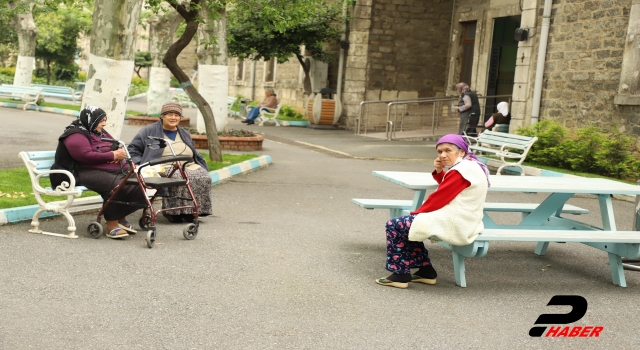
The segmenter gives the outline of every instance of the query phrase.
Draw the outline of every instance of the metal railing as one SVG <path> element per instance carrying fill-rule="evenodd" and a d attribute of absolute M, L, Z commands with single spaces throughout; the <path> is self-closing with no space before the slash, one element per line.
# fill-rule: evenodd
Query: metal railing
<path fill-rule="evenodd" d="M 434 99 L 438 99 L 435 97 L 431 97 L 433 98 L 428 98 L 408 100 L 392 100 L 370 101 L 362 101 L 360 104 L 359 117 L 355 119 L 355 135 L 359 135 L 363 118 L 363 106 L 367 105 L 366 106 L 366 112 L 368 117 L 369 107 L 371 104 L 375 104 L 395 102 L 412 101 L 425 101 Z M 367 134 L 368 118 L 364 121 L 366 121 L 364 134 Z M 406 111 L 406 105 L 405 107 L 405 113 Z M 397 114 L 397 109 L 396 112 Z"/>
<path fill-rule="evenodd" d="M 385 132 L 387 140 L 391 140 L 395 137 L 398 120 L 397 116 L 398 112 L 398 106 L 404 107 L 400 120 L 400 132 L 403 131 L 405 117 L 407 109 L 407 105 L 416 104 L 433 103 L 431 118 L 431 128 L 432 134 L 435 134 L 435 129 L 440 123 L 440 114 L 443 102 L 449 103 L 458 101 L 459 97 L 433 97 L 431 98 L 405 100 L 371 101 L 364 101 L 360 103 L 360 111 L 359 116 L 356 121 L 355 135 L 360 134 L 363 118 L 365 121 L 365 130 L 364 134 L 366 134 L 368 126 L 368 113 L 370 104 L 383 103 L 387 103 L 387 116 L 385 126 Z M 481 114 L 478 120 L 483 120 L 484 113 L 487 99 L 502 98 L 507 98 L 508 102 L 511 106 L 511 95 L 501 95 L 483 96 L 479 95 L 478 98 L 480 100 Z M 391 107 L 395 105 L 393 121 L 391 119 Z M 366 104 L 367 119 L 363 117 L 363 111 Z"/>

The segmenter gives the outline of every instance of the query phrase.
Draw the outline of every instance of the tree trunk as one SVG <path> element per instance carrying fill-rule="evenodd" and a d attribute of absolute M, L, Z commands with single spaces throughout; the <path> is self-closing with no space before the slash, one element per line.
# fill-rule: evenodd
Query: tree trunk
<path fill-rule="evenodd" d="M 163 104 L 171 99 L 169 90 L 171 77 L 171 72 L 167 69 L 162 61 L 173 40 L 177 28 L 182 18 L 179 13 L 172 8 L 165 2 L 161 5 L 164 9 L 150 19 L 151 32 L 150 37 L 150 49 L 152 61 L 152 66 L 149 71 L 149 88 L 147 94 L 147 115 L 159 115 Z"/>
<path fill-rule="evenodd" d="M 226 128 L 228 111 L 227 112 L 228 80 L 227 50 L 226 39 L 226 10 L 223 8 L 218 11 L 219 19 L 210 18 L 206 11 L 202 10 L 201 15 L 205 22 L 199 26 L 198 33 L 199 45 L 197 49 L 198 63 L 198 76 L 199 92 L 211 106 L 215 119 L 215 123 L 218 131 L 222 131 Z M 199 112 L 196 123 L 196 127 L 199 132 L 205 131 L 205 123 L 202 113 Z"/>
<path fill-rule="evenodd" d="M 19 44 L 19 51 L 14 78 L 13 85 L 24 86 L 30 86 L 32 79 L 32 75 L 35 62 L 35 55 L 37 28 L 33 19 L 32 12 L 35 0 L 19 0 L 27 4 L 29 11 L 25 13 L 19 13 L 14 15 L 12 19 L 12 25 L 18 36 Z"/>
<path fill-rule="evenodd" d="M 192 84 L 189 78 L 182 70 L 177 63 L 177 57 L 186 46 L 190 43 L 197 31 L 198 24 L 195 20 L 198 14 L 197 10 L 187 10 L 183 5 L 171 4 L 177 10 L 187 23 L 185 31 L 181 37 L 171 45 L 164 58 L 163 62 L 171 72 L 191 99 L 196 105 L 203 116 L 208 142 L 210 160 L 219 162 L 222 161 L 222 156 L 213 113 L 209 104 L 198 92 Z M 200 0 L 192 0 L 189 8 L 193 8 L 200 4 Z"/>
<path fill-rule="evenodd" d="M 50 84 L 51 68 L 50 70 L 51 61 L 47 60 L 45 61 L 47 73 L 47 85 L 51 85 Z"/>
<path fill-rule="evenodd" d="M 82 108 L 93 105 L 102 108 L 107 113 L 108 119 L 106 130 L 116 139 L 120 138 L 124 121 L 129 90 L 134 68 L 135 46 L 138 21 L 140 15 L 142 0 L 95 0 L 93 18 L 87 77 L 82 104 Z"/>
<path fill-rule="evenodd" d="M 304 87 L 304 94 L 308 96 L 312 94 L 312 90 L 310 76 L 310 68 L 305 64 L 303 56 L 299 54 L 295 54 L 304 71 L 305 75 L 303 89 Z"/>

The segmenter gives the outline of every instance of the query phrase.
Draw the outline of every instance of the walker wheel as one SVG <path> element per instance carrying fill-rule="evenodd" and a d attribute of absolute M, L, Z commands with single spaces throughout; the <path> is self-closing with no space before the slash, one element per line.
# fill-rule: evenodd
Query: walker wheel
<path fill-rule="evenodd" d="M 147 231 L 147 236 L 146 241 L 148 248 L 152 248 L 154 247 L 155 239 L 156 234 L 154 229 Z"/>
<path fill-rule="evenodd" d="M 197 235 L 198 231 L 198 227 L 193 223 L 187 224 L 183 231 L 183 236 L 184 234 L 185 239 L 190 240 L 194 240 Z"/>
<path fill-rule="evenodd" d="M 91 238 L 97 239 L 98 238 L 104 233 L 103 228 L 99 222 L 93 222 L 89 224 L 87 228 L 87 232 Z"/>
<path fill-rule="evenodd" d="M 151 216 L 149 215 L 143 215 L 139 220 L 139 227 L 143 229 L 149 229 L 151 220 Z"/>

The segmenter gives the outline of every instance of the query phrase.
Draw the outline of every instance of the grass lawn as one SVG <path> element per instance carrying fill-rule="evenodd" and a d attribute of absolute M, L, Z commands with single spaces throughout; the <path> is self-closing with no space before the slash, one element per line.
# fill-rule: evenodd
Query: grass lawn
<path fill-rule="evenodd" d="M 17 207 L 36 204 L 38 204 L 34 196 L 29 175 L 26 168 L 0 170 L 0 209 Z M 210 171 L 221 169 L 226 166 L 242 162 L 246 160 L 258 157 L 256 154 L 239 154 L 237 155 L 223 154 L 223 162 L 213 162 L 208 160 L 208 155 L 202 154 L 207 162 Z M 66 199 L 66 197 L 61 197 L 43 196 L 47 202 Z M 50 187 L 50 183 L 48 178 L 40 180 L 41 187 Z M 90 191 L 84 191 L 81 197 L 96 196 L 97 193 Z"/>

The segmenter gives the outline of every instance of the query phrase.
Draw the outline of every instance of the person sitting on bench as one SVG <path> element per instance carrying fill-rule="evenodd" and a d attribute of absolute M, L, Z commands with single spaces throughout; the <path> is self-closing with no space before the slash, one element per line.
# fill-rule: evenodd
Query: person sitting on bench
<path fill-rule="evenodd" d="M 390 219 L 386 224 L 387 252 L 385 268 L 393 273 L 389 276 L 375 280 L 377 284 L 399 288 L 408 288 L 408 282 L 435 284 L 437 275 L 434 269 L 423 241 L 434 236 L 441 240 L 454 245 L 464 245 L 472 243 L 483 229 L 483 208 L 489 185 L 489 173 L 487 167 L 476 158 L 469 150 L 467 142 L 459 135 L 451 134 L 441 137 L 436 146 L 438 156 L 434 161 L 435 170 L 431 174 L 439 184 L 437 190 L 430 195 L 421 207 L 407 215 Z M 417 272 L 411 274 L 411 268 L 418 268 Z M 443 167 L 450 167 L 446 172 Z"/>
<path fill-rule="evenodd" d="M 497 106 L 498 112 L 492 114 L 485 124 L 486 130 L 492 130 L 496 124 L 510 124 L 511 116 L 509 112 L 509 104 L 506 102 L 500 102 Z"/>
<path fill-rule="evenodd" d="M 128 170 L 128 164 L 123 160 L 127 157 L 124 149 L 120 149 L 111 142 L 100 140 L 103 138 L 114 139 L 104 128 L 107 122 L 107 116 L 104 110 L 95 106 L 88 106 L 81 110 L 78 118 L 69 125 L 58 139 L 59 140 L 55 155 L 55 162 L 51 169 L 64 169 L 69 171 L 74 175 L 77 185 L 81 185 L 100 194 L 105 201 L 110 198 L 111 192 L 123 179 Z M 132 224 L 127 221 L 126 216 L 138 210 L 138 207 L 118 203 L 110 202 L 103 212 L 107 227 L 106 236 L 112 238 L 121 238 L 137 232 Z M 146 203 L 146 195 L 139 186 L 125 185 L 112 200 L 128 202 Z M 66 175 L 55 176 L 51 173 L 50 180 L 54 189 L 64 181 L 69 181 Z"/>
<path fill-rule="evenodd" d="M 272 88 L 266 88 L 265 91 L 265 96 L 264 100 L 251 110 L 248 115 L 246 119 L 240 122 L 250 125 L 255 124 L 255 120 L 259 117 L 260 111 L 266 108 L 273 109 L 277 108 L 278 102 L 275 92 Z"/>

